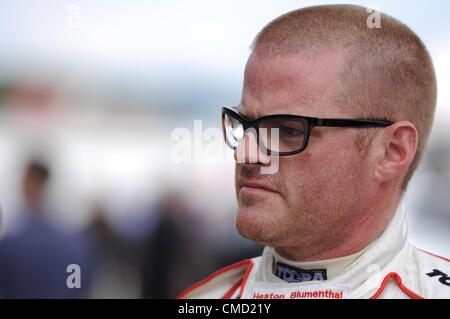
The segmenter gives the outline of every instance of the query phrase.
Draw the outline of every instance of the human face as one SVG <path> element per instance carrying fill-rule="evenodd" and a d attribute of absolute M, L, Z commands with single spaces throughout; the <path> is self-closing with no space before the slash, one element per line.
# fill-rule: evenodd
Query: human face
<path fill-rule="evenodd" d="M 308 148 L 300 154 L 278 158 L 279 164 L 278 171 L 269 175 L 261 174 L 261 167 L 270 165 L 271 159 L 256 150 L 249 151 L 246 147 L 257 147 L 254 138 L 250 133 L 234 152 L 237 159 L 240 153 L 258 153 L 257 163 L 248 162 L 236 164 L 236 189 L 238 204 L 238 212 L 236 218 L 236 226 L 241 235 L 272 247 L 289 247 L 300 246 L 312 255 L 331 248 L 344 239 L 352 222 L 356 217 L 372 189 L 370 182 L 370 167 L 362 158 L 355 144 L 356 129 L 348 128 L 321 128 L 312 131 Z M 354 118 L 351 110 L 342 108 L 336 104 L 335 99 L 344 58 L 336 53 L 327 51 L 313 56 L 294 55 L 279 57 L 260 57 L 253 53 L 246 66 L 242 102 L 237 108 L 246 118 L 253 119 L 274 114 L 288 114 L 327 118 Z"/>

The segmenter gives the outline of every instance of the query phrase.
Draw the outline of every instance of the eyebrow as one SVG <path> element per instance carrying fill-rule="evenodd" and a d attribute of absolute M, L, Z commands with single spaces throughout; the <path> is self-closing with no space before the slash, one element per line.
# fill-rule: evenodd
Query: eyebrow
<path fill-rule="evenodd" d="M 276 115 L 279 113 L 275 114 L 264 114 L 259 116 L 255 116 L 249 115 L 245 112 L 245 108 L 240 103 L 240 105 L 233 107 L 240 115 L 246 119 L 251 121 L 254 120 L 264 117 L 269 116 Z M 294 115 L 296 114 L 291 114 Z"/>
<path fill-rule="evenodd" d="M 241 105 L 239 105 L 233 108 L 242 116 L 248 120 L 253 120 L 257 118 L 258 117 L 252 117 L 247 115 L 245 111 L 245 108 Z"/>

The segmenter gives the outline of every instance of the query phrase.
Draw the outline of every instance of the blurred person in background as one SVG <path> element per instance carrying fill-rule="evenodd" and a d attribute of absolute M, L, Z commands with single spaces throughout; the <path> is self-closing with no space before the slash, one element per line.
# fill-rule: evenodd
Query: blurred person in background
<path fill-rule="evenodd" d="M 93 254 L 92 287 L 90 297 L 95 298 L 139 298 L 141 285 L 141 271 L 142 259 L 144 255 L 142 233 L 144 229 L 150 228 L 148 221 L 144 219 L 134 218 L 127 218 L 119 223 L 119 225 L 115 225 L 111 219 L 111 213 L 106 202 L 98 198 L 94 200 L 91 209 L 92 219 L 83 233 L 92 245 Z M 126 207 L 127 213 L 134 209 L 133 207 Z"/>
<path fill-rule="evenodd" d="M 214 247 L 205 235 L 206 233 L 201 220 L 196 215 L 183 198 L 183 194 L 168 190 L 162 196 L 155 207 L 158 220 L 156 226 L 147 234 L 144 244 L 144 255 L 142 277 L 142 298 L 174 298 L 181 289 L 199 280 L 214 269 L 217 265 L 217 261 L 213 258 L 204 258 L 204 256 L 213 256 Z"/>
<path fill-rule="evenodd" d="M 7 298 L 81 298 L 87 296 L 90 288 L 90 257 L 89 246 L 83 239 L 52 223 L 46 216 L 48 212 L 46 208 L 45 193 L 51 174 L 50 170 L 44 162 L 37 160 L 31 160 L 26 167 L 22 183 L 23 206 L 19 220 L 8 230 L 4 238 L 0 242 L 0 297 Z M 67 281 L 72 272 L 67 272 L 67 266 L 76 264 L 81 270 L 79 281 L 81 287 L 69 288 Z"/>
<path fill-rule="evenodd" d="M 133 282 L 126 276 L 130 273 L 123 264 L 129 261 L 127 253 L 127 247 L 125 239 L 120 236 L 110 224 L 108 217 L 108 211 L 101 202 L 95 201 L 92 206 L 92 218 L 88 226 L 84 231 L 86 237 L 92 245 L 93 255 L 92 280 L 92 288 L 90 296 L 93 298 L 125 298 L 130 296 L 129 293 L 128 284 Z"/>
<path fill-rule="evenodd" d="M 450 261 L 446 259 L 418 249 L 408 244 L 403 195 L 423 153 L 432 125 L 436 102 L 436 78 L 430 55 L 419 37 L 404 24 L 385 14 L 379 13 L 380 27 L 375 27 L 370 21 L 367 8 L 350 5 L 331 5 L 310 7 L 290 12 L 272 21 L 256 37 L 246 66 L 242 99 L 239 107 L 222 109 L 223 126 L 226 143 L 235 150 L 236 168 L 235 182 L 238 205 L 236 227 L 241 235 L 267 246 L 261 257 L 244 260 L 221 270 L 181 294 L 180 298 L 255 298 L 260 299 L 341 298 L 450 298 Z M 277 169 L 269 174 L 263 172 L 275 164 Z M 273 140 L 267 135 L 278 131 L 278 137 Z"/>

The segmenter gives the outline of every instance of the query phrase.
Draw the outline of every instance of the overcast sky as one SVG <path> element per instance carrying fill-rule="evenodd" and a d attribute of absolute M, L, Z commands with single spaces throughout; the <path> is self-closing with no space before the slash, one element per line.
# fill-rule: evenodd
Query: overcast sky
<path fill-rule="evenodd" d="M 304 1 L 280 0 L 213 1 L 201 0 L 182 1 L 138 0 L 129 1 L 107 0 L 84 0 L 74 1 L 52 0 L 0 0 L 0 65 L 3 70 L 0 79 L 20 76 L 24 73 L 43 75 L 41 68 L 50 68 L 50 65 L 75 73 L 79 72 L 90 78 L 93 84 L 121 81 L 121 87 L 138 87 L 144 83 L 166 87 L 178 80 L 192 79 L 192 83 L 229 83 L 231 87 L 229 94 L 236 100 L 240 92 L 243 70 L 249 51 L 248 47 L 256 33 L 272 19 L 288 11 L 313 4 L 336 3 L 352 3 L 375 7 L 405 22 L 422 37 L 432 53 L 438 74 L 440 87 L 439 104 L 441 113 L 450 116 L 450 92 L 448 88 L 450 80 L 450 2 L 434 0 L 422 1 Z"/>

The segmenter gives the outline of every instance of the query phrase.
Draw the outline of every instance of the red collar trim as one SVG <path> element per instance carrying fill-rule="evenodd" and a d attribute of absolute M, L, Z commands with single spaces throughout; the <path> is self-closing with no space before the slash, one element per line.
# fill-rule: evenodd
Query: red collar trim
<path fill-rule="evenodd" d="M 394 278 L 397 284 L 403 292 L 413 299 L 424 299 L 423 297 L 415 293 L 409 289 L 405 286 L 404 286 L 401 278 L 397 273 L 393 272 L 391 272 L 384 278 L 380 288 L 378 290 L 373 296 L 368 299 L 377 299 L 381 294 L 384 290 L 388 282 L 391 278 Z"/>
<path fill-rule="evenodd" d="M 247 269 L 246 275 L 247 275 L 248 269 L 253 267 L 253 263 L 251 260 L 247 259 L 236 263 L 221 269 L 208 276 L 208 277 L 201 281 L 193 285 L 185 290 L 176 297 L 176 299 L 181 299 L 194 290 L 206 284 L 213 279 L 221 274 L 222 274 L 230 270 L 240 267 L 244 265 L 250 265 Z M 226 296 L 230 292 L 228 292 L 224 295 Z M 233 288 L 238 284 L 236 284 L 231 288 Z M 245 275 L 243 279 L 246 279 Z M 244 283 L 245 285 L 245 280 Z"/>

